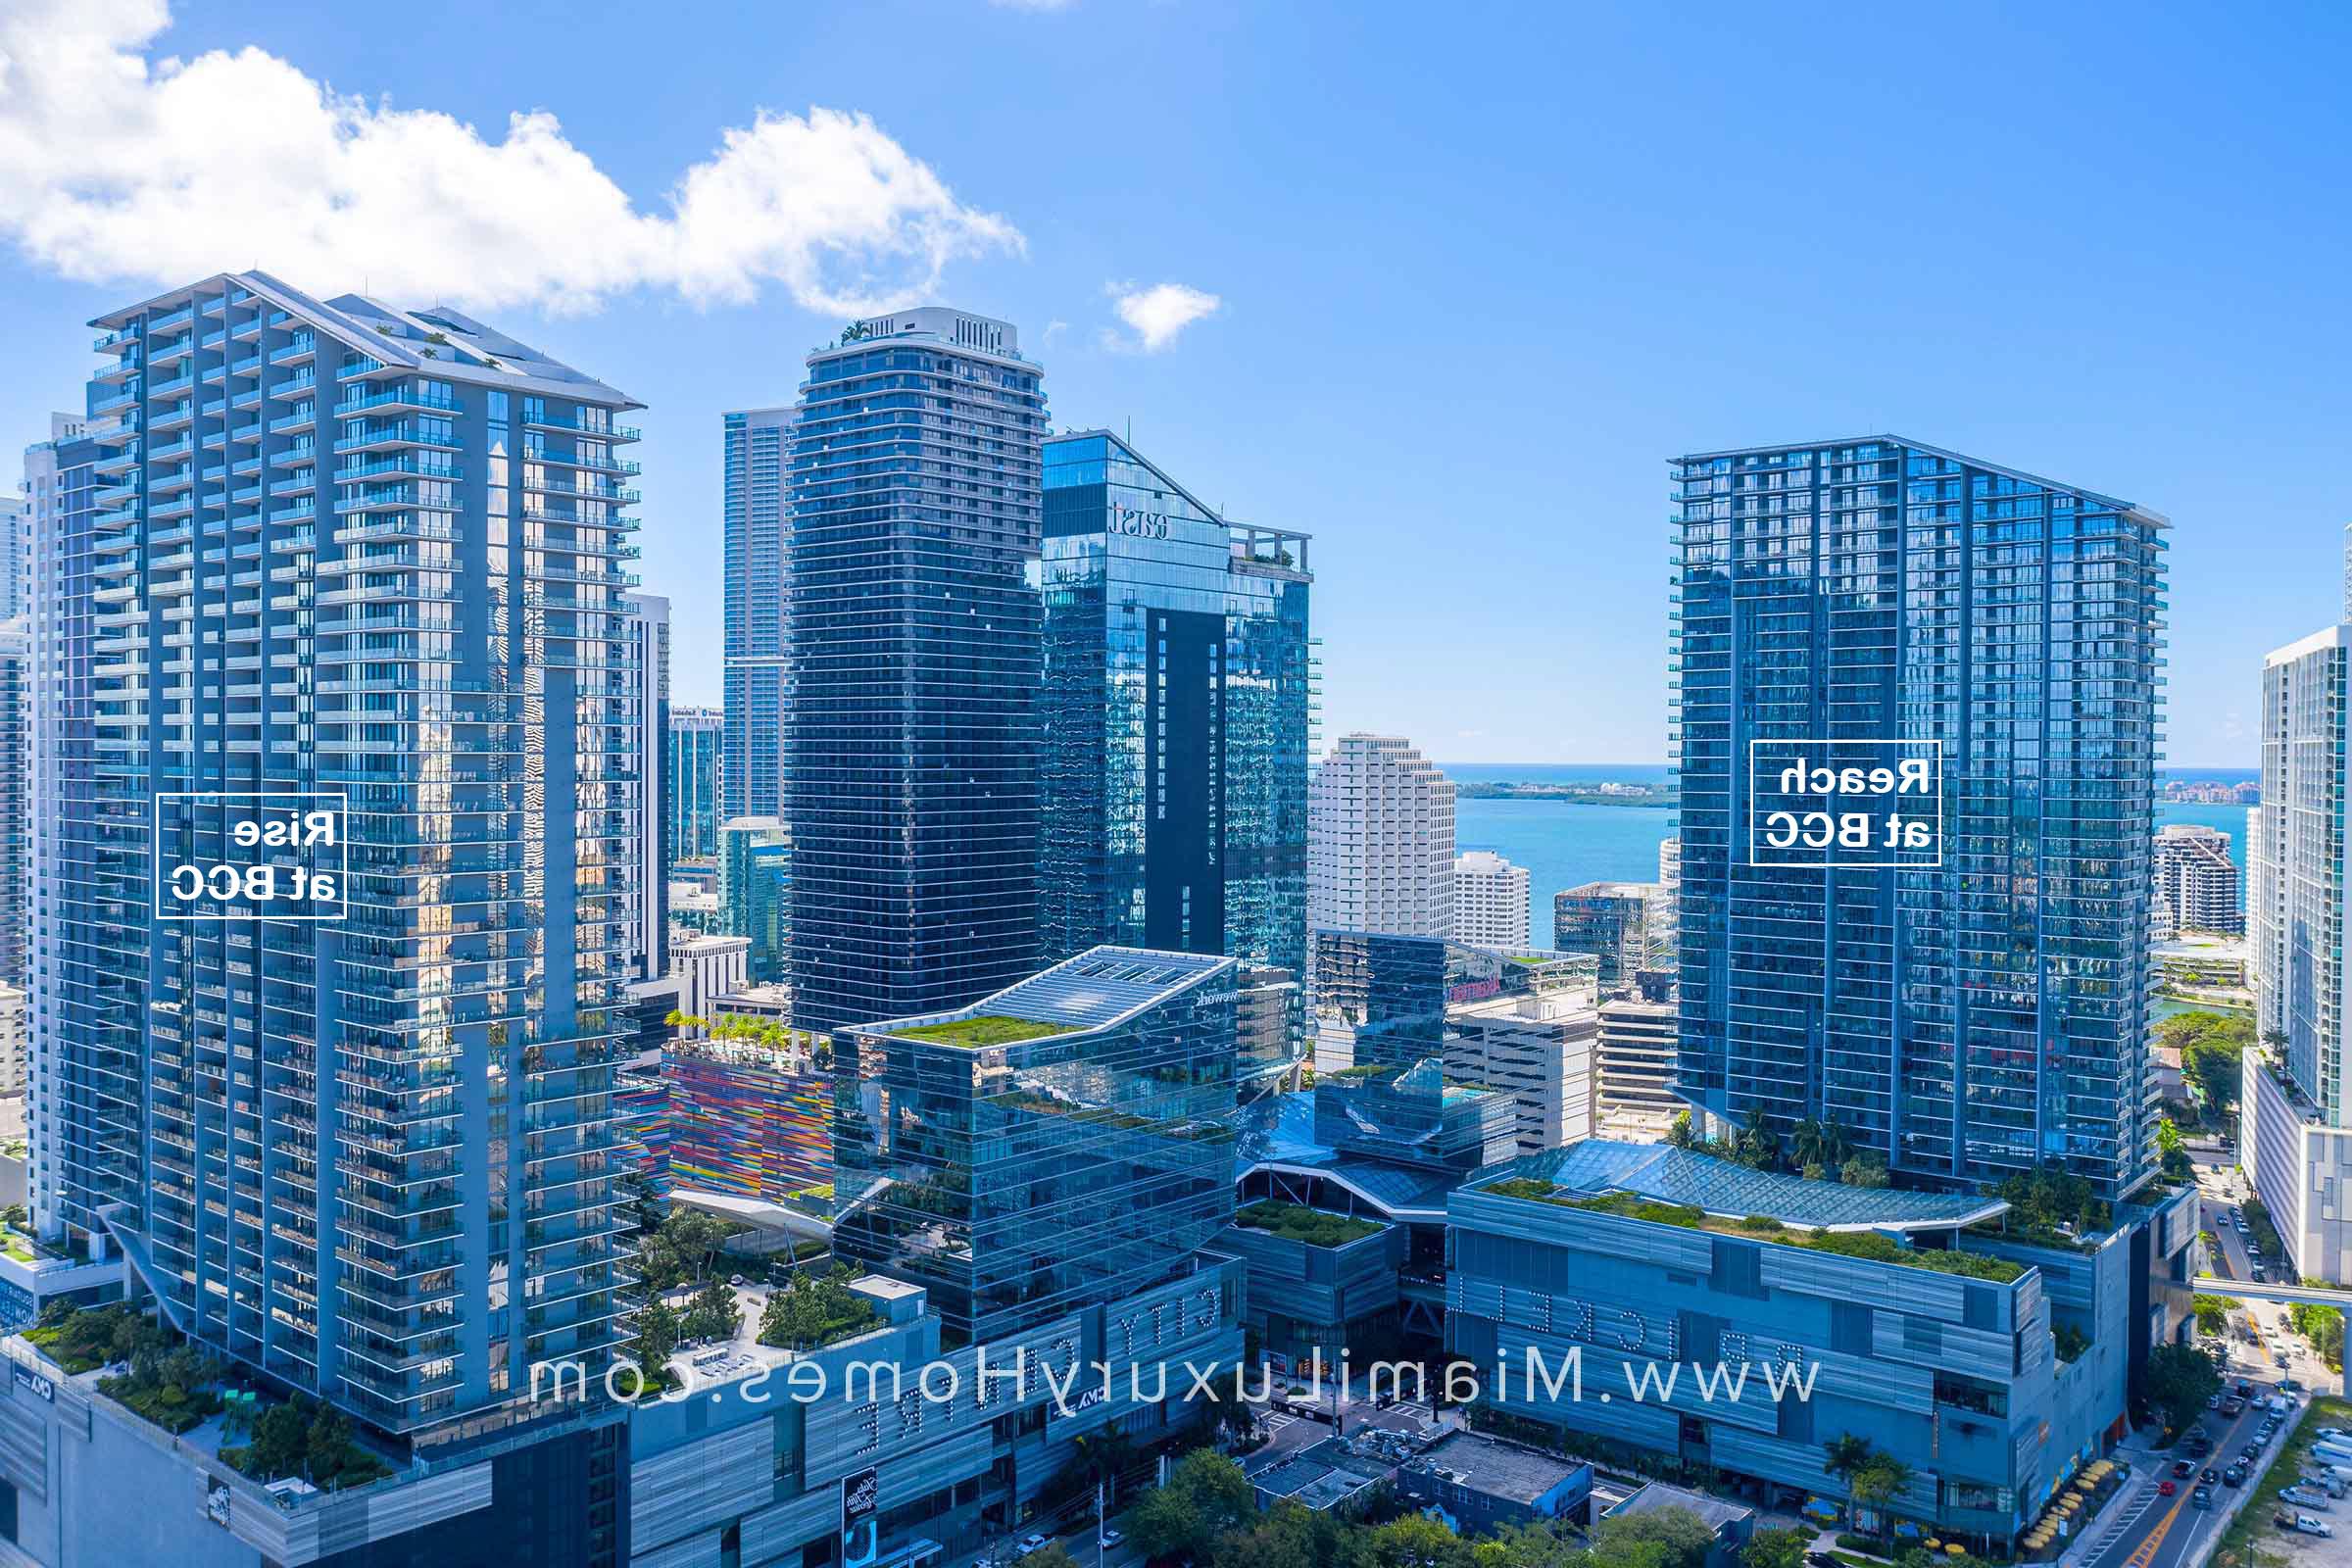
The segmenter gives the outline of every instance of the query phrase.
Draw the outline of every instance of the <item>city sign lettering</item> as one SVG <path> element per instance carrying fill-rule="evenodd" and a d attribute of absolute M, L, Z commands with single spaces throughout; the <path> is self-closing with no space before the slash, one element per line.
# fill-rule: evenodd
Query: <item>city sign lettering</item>
<path fill-rule="evenodd" d="M 154 914 L 158 920 L 209 920 L 242 918 L 335 920 L 344 919 L 349 849 L 344 796 L 303 792 L 160 792 L 154 799 L 155 858 Z"/>
<path fill-rule="evenodd" d="M 1147 512 L 1114 502 L 1110 508 L 1107 531 L 1116 534 L 1164 540 L 1169 537 L 1171 518 L 1164 513 Z"/>
<path fill-rule="evenodd" d="M 1805 739 L 1751 741 L 1748 799 L 1748 864 L 1760 866 L 1854 869 L 1881 868 L 1932 868 L 1941 864 L 1942 760 L 1939 740 Z"/>

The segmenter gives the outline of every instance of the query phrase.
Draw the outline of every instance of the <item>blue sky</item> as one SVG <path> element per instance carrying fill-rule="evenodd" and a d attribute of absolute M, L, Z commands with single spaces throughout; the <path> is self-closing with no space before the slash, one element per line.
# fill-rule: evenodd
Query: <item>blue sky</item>
<path fill-rule="evenodd" d="M 132 0 L 0 0 L 0 53 L 72 29 L 110 31 L 88 57 L 48 53 L 0 78 L 0 426 L 37 439 L 48 408 L 77 406 L 92 315 L 147 291 L 140 269 L 264 267 L 318 291 L 512 293 L 478 313 L 644 400 L 644 580 L 678 604 L 678 697 L 716 701 L 719 413 L 793 398 L 802 360 L 859 287 L 928 285 L 942 301 L 1013 319 L 1045 369 L 1057 425 L 1128 424 L 1142 450 L 1235 515 L 1313 532 L 1326 729 L 1403 732 L 1441 760 L 1652 760 L 1663 754 L 1670 456 L 1687 450 L 1889 430 L 2132 499 L 2173 516 L 2170 760 L 2242 766 L 2262 653 L 2337 615 L 2348 403 L 2347 19 L 2317 7 L 2195 13 L 2173 8 L 1397 7 L 1203 0 L 633 6 L 410 2 L 362 24 L 345 7 L 182 3 L 150 40 Z M 560 121 L 560 158 L 479 181 L 530 213 L 524 236 L 471 238 L 481 223 L 386 220 L 475 165 L 456 130 L 383 144 L 367 234 L 289 238 L 276 219 L 207 228 L 157 208 L 84 201 L 135 154 L 58 118 L 116 102 L 67 79 L 109 52 L 145 59 L 158 95 L 171 58 L 252 48 L 237 69 L 360 96 L 359 118 L 438 110 L 501 144 L 517 110 Z M 845 209 L 811 248 L 755 248 L 757 183 L 766 165 L 747 152 L 686 228 L 731 258 L 717 270 L 636 222 L 667 214 L 679 179 L 762 110 L 799 118 L 819 107 L 871 118 L 779 149 L 796 192 Z M 822 162 L 833 145 L 920 161 L 938 187 L 875 211 L 832 188 Z M 1217 303 L 1148 352 L 1112 296 L 1168 282 Z M 26 131 L 90 163 L 64 175 L 25 167 Z M 631 216 L 573 193 L 587 161 L 635 204 Z M 239 145 L 274 145 L 289 118 L 258 106 Z M 534 268 L 589 284 L 542 311 Z M 194 176 L 266 182 L 250 153 Z M 876 241 L 855 276 L 829 245 Z"/>

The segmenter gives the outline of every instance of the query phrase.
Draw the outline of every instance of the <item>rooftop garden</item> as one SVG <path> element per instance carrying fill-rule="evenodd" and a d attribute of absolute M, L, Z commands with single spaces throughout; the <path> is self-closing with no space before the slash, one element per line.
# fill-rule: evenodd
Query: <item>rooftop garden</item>
<path fill-rule="evenodd" d="M 250 1420 L 249 1442 L 241 1446 L 223 1446 L 218 1451 L 221 1462 L 264 1484 L 293 1476 L 327 1491 L 366 1485 L 393 1473 L 389 1467 L 356 1441 L 351 1422 L 332 1408 L 300 1396 L 269 1407 Z"/>
<path fill-rule="evenodd" d="M 2005 1214 L 1971 1227 L 1971 1234 L 2031 1246 L 2077 1251 L 2092 1251 L 2113 1225 L 2112 1209 L 2084 1178 L 2069 1173 L 2054 1161 L 2038 1170 L 2014 1174 L 1988 1190 L 2010 1205 Z"/>
<path fill-rule="evenodd" d="M 760 1345 L 803 1350 L 819 1348 L 881 1327 L 883 1319 L 870 1301 L 848 1289 L 858 1276 L 846 1265 L 839 1265 L 821 1276 L 810 1271 L 796 1272 L 782 1289 L 772 1292 L 763 1312 L 759 1338 Z"/>
<path fill-rule="evenodd" d="M 1753 1215 L 1733 1219 L 1711 1215 L 1696 1206 L 1669 1203 L 1623 1192 L 1577 1198 L 1539 1178 L 1510 1178 L 1481 1189 L 1495 1195 L 1826 1252 L 1861 1260 L 1894 1264 L 2000 1283 L 2012 1282 L 2027 1271 L 2024 1264 L 1961 1251 L 1911 1248 L 1876 1231 L 1837 1232 L 1790 1226 L 1772 1216 Z"/>
<path fill-rule="evenodd" d="M 173 1334 L 157 1321 L 122 1303 L 75 1309 L 57 1302 L 23 1336 L 71 1376 L 83 1373 L 113 1362 L 127 1361 L 140 1352 L 168 1350 L 176 1343 Z"/>
<path fill-rule="evenodd" d="M 1281 1238 L 1322 1248 L 1339 1248 L 1379 1233 L 1384 1227 L 1376 1223 L 1326 1212 L 1295 1204 L 1270 1200 L 1254 1203 L 1236 1212 L 1235 1225 L 1265 1232 Z"/>
<path fill-rule="evenodd" d="M 1005 1016 L 986 1014 L 896 1030 L 897 1038 L 973 1049 L 1008 1045 L 1074 1031 L 1074 1026 Z"/>
<path fill-rule="evenodd" d="M 393 1473 L 380 1458 L 356 1443 L 349 1420 L 303 1397 L 262 1408 L 256 1395 L 242 1391 L 223 1396 L 224 1364 L 158 1320 L 125 1303 L 75 1308 L 58 1302 L 24 1336 L 70 1375 L 117 1364 L 123 1370 L 97 1380 L 96 1391 L 165 1431 L 179 1436 L 217 1415 L 223 1415 L 222 1438 L 247 1437 L 246 1446 L 222 1446 L 220 1460 L 262 1483 L 296 1475 L 324 1490 L 365 1484 Z"/>

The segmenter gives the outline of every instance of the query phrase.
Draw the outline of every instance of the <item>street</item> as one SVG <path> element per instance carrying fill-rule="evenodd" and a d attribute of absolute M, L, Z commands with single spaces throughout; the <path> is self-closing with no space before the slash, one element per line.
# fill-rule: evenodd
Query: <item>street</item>
<path fill-rule="evenodd" d="M 2216 1487 L 2214 1509 L 2197 1509 L 2190 1498 L 2194 1481 L 2179 1482 L 2176 1495 L 2164 1498 L 2156 1489 L 2181 1451 L 2128 1447 L 2121 1455 L 2135 1467 L 2133 1482 L 2093 1530 L 2094 1551 L 2077 1561 L 2078 1568 L 2175 1568 L 2203 1561 L 2225 1529 L 2228 1502 L 2254 1490 L 2284 1444 L 2312 1391 L 2333 1391 L 2339 1379 L 2288 1326 L 2284 1305 L 2249 1300 L 2233 1311 L 2222 1342 L 2228 1349 L 2225 1390 L 2246 1380 L 2263 1396 L 2275 1393 L 2283 1378 L 2299 1384 L 2296 1407 L 2285 1414 L 2279 1437 L 2264 1449 L 2237 1493 Z M 2200 1195 L 2200 1228 L 2215 1238 L 2209 1271 L 2240 1279 L 2261 1277 L 2234 1221 L 2248 1193 L 2227 1152 L 2211 1147 L 2192 1147 Z M 2196 1425 L 2215 1439 L 2212 1457 L 2195 1461 L 2200 1469 L 2226 1470 L 2255 1435 L 2267 1412 L 2252 1400 L 2234 1420 L 2209 1411 Z"/>

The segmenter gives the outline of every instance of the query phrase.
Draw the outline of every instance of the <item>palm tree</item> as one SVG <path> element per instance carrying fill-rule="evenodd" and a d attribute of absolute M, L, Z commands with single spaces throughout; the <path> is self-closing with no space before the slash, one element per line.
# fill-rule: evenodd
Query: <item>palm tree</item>
<path fill-rule="evenodd" d="M 1870 1461 L 1874 1450 L 1868 1440 L 1857 1435 L 1847 1434 L 1831 1440 L 1824 1446 L 1824 1468 L 1831 1476 L 1849 1483 L 1854 1473 Z"/>
<path fill-rule="evenodd" d="M 1892 1521 L 1884 1508 L 1907 1488 L 1912 1478 L 1911 1467 L 1889 1454 L 1877 1453 L 1848 1478 L 1849 1494 L 1857 1508 L 1868 1506 L 1878 1523 L 1877 1534 L 1884 1536 L 1891 1531 Z"/>

